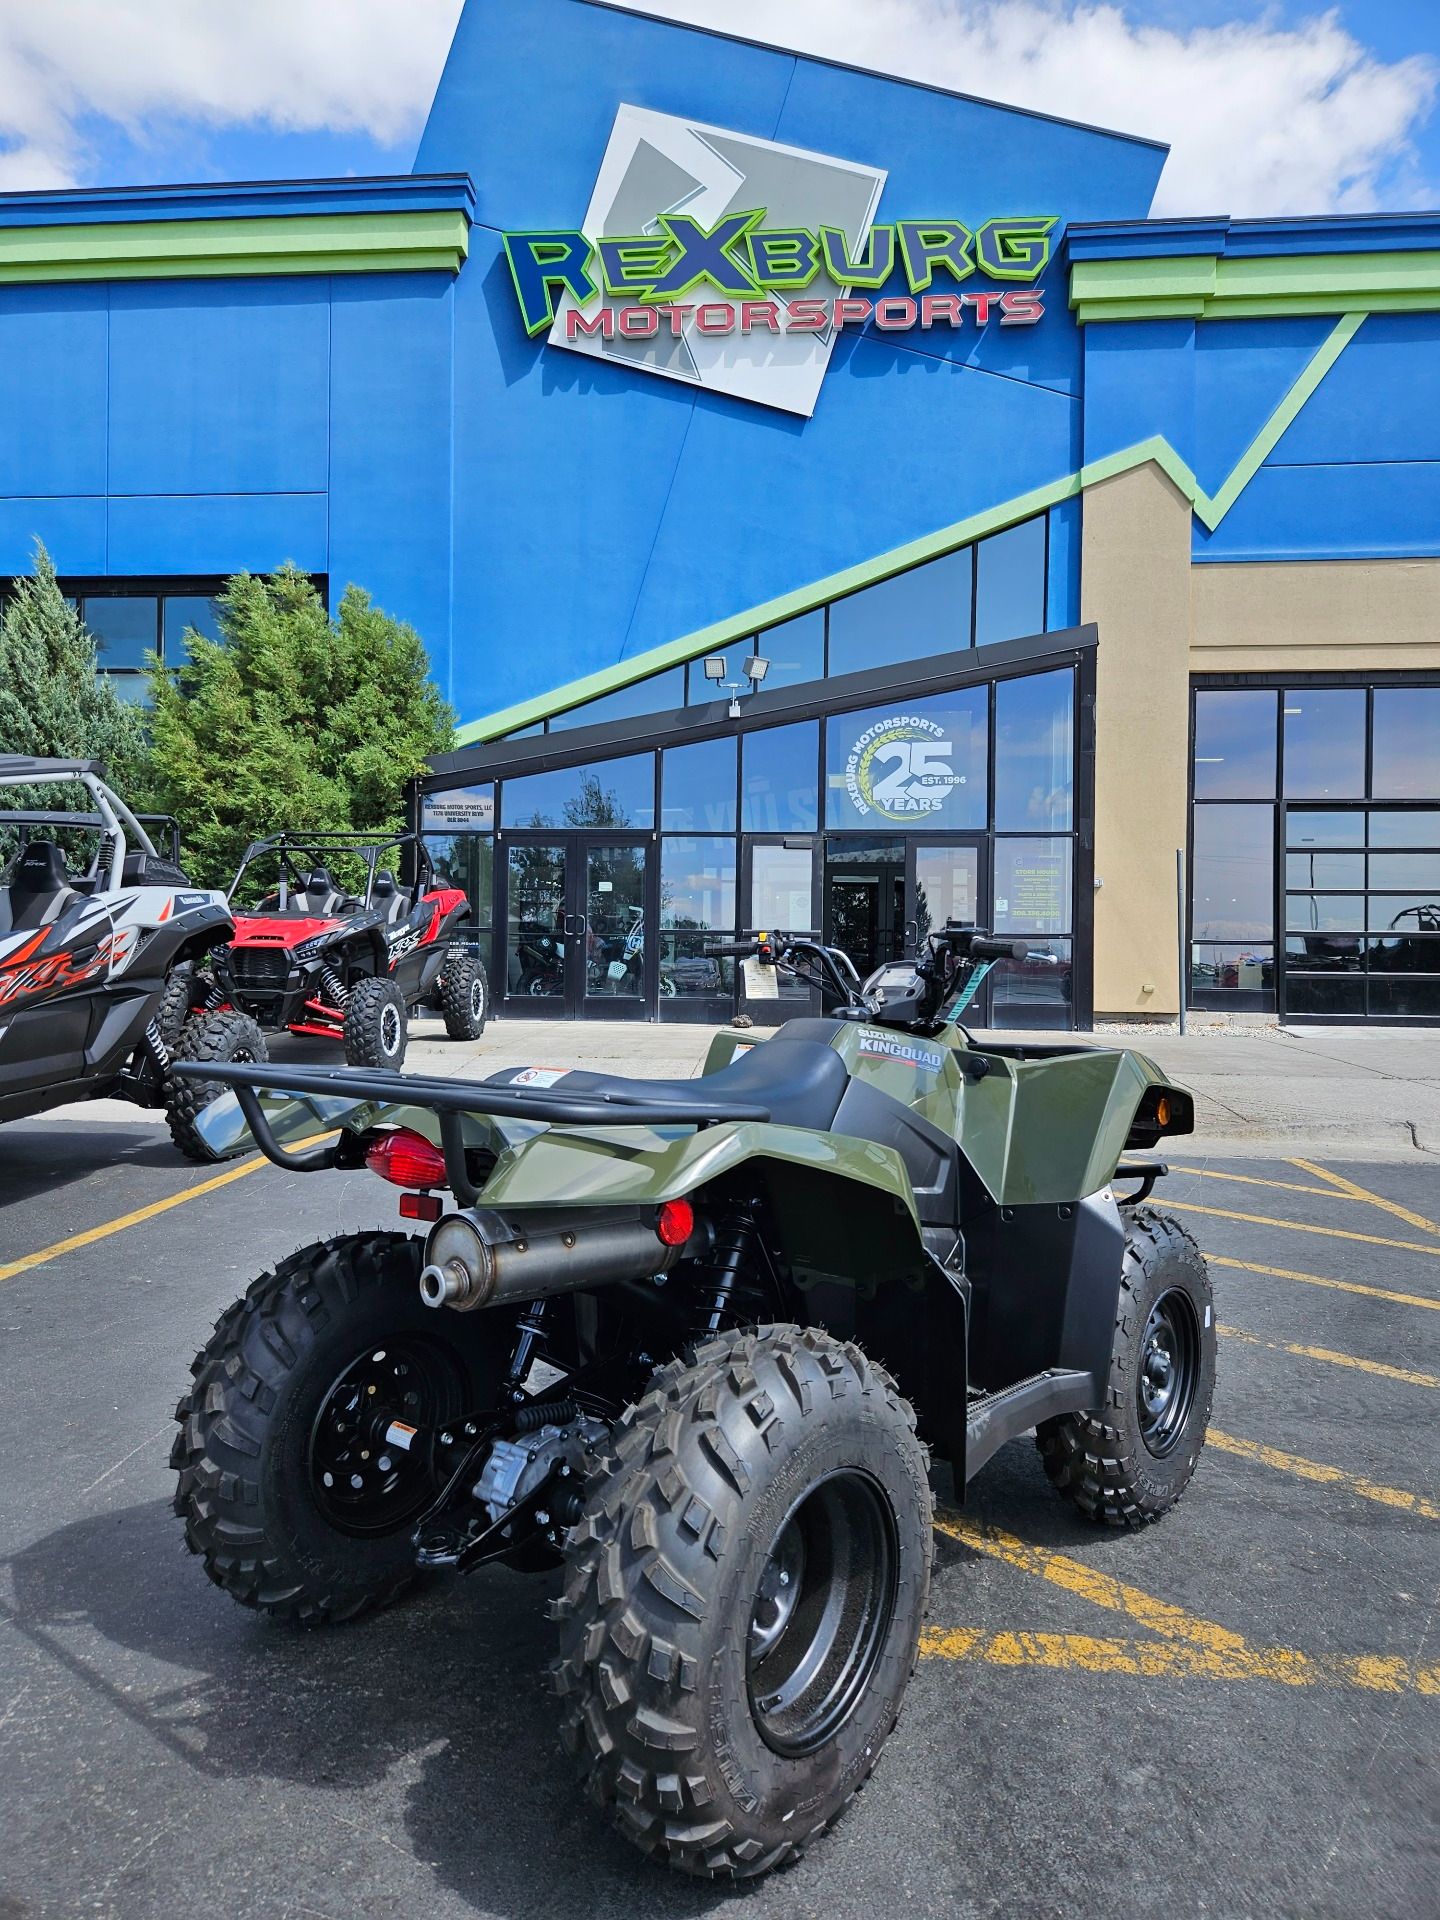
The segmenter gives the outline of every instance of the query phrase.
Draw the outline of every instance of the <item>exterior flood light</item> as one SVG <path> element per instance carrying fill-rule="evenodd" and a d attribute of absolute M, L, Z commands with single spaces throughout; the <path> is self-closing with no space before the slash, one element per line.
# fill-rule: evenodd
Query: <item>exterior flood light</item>
<path fill-rule="evenodd" d="M 723 656 L 706 656 L 703 662 L 705 678 L 714 682 L 724 682 L 727 670 L 726 661 Z"/>
<path fill-rule="evenodd" d="M 747 677 L 753 685 L 758 686 L 765 678 L 769 670 L 770 664 L 769 660 L 757 654 L 747 659 L 744 665 L 744 670 Z"/>

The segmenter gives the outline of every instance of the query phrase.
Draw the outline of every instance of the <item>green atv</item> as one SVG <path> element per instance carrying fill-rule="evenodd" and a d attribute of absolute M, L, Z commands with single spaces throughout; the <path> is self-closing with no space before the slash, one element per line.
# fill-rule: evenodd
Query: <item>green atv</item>
<path fill-rule="evenodd" d="M 653 1083 L 542 1067 L 504 1071 L 479 1084 L 353 1068 L 197 1065 L 192 1071 L 234 1087 L 199 1122 L 217 1152 L 252 1141 L 288 1169 L 369 1168 L 402 1189 L 399 1212 L 427 1232 L 363 1232 L 302 1248 L 222 1315 L 178 1410 L 176 1509 L 212 1580 L 246 1605 L 309 1625 L 349 1618 L 394 1599 L 424 1567 L 564 1568 L 555 1617 L 563 1736 L 591 1796 L 646 1853 L 699 1876 L 753 1877 L 798 1856 L 856 1795 L 895 1724 L 916 1656 L 933 1557 L 928 1449 L 948 1460 L 958 1492 L 1005 1441 L 1033 1428 L 1048 1477 L 1091 1520 L 1131 1528 L 1163 1515 L 1189 1483 L 1207 1429 L 1216 1332 L 1206 1264 L 1184 1229 L 1143 1203 L 1164 1165 L 1121 1157 L 1193 1128 L 1193 1103 L 1139 1054 L 1111 1048 L 982 1044 L 957 1023 L 986 970 L 1025 947 L 954 924 L 929 937 L 919 961 L 860 982 L 845 955 L 796 938 L 742 948 L 823 993 L 834 1017 L 793 1019 L 767 1040 L 719 1034 L 698 1080 Z"/>

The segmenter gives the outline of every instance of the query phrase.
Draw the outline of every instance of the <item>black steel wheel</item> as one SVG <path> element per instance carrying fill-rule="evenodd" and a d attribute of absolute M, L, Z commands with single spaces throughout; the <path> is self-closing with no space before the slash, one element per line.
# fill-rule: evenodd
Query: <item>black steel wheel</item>
<path fill-rule="evenodd" d="M 587 1793 L 643 1851 L 680 1870 L 710 1878 L 752 1878 L 795 1858 L 836 1818 L 868 1778 L 895 1723 L 916 1655 L 931 1565 L 931 1497 L 912 1410 L 859 1348 L 812 1329 L 779 1325 L 719 1336 L 655 1374 L 649 1393 L 617 1423 L 612 1455 L 594 1478 L 568 1548 L 555 1683 L 563 1697 L 562 1739 L 577 1761 Z"/>
<path fill-rule="evenodd" d="M 454 1355 L 441 1341 L 399 1335 L 379 1345 L 368 1344 L 340 1374 L 317 1410 L 310 1437 L 309 1468 L 313 1495 L 320 1511 L 339 1531 L 360 1537 L 395 1532 L 433 1500 L 441 1472 L 436 1459 L 436 1428 L 464 1406 L 464 1378 Z"/>
<path fill-rule="evenodd" d="M 1100 1407 L 1040 1423 L 1035 1437 L 1051 1483 L 1091 1519 L 1113 1526 L 1137 1527 L 1154 1520 L 1174 1506 L 1191 1479 L 1204 1441 L 1215 1387 L 1216 1341 L 1212 1291 L 1205 1261 L 1193 1239 L 1178 1222 L 1152 1207 L 1126 1209 L 1126 1237 L 1109 1373 Z"/>

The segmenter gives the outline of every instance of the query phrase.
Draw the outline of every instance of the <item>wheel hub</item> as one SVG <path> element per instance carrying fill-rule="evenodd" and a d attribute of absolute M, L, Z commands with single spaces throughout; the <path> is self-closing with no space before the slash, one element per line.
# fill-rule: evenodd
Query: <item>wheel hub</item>
<path fill-rule="evenodd" d="M 336 1381 L 323 1400 L 312 1427 L 310 1447 L 311 1486 L 316 1501 L 330 1523 L 353 1535 L 394 1531 L 429 1501 L 433 1491 L 432 1448 L 426 1434 L 443 1414 L 444 1389 L 435 1358 L 417 1343 L 395 1342 L 366 1349 Z M 386 1438 L 396 1423 L 416 1433 L 408 1449 Z"/>
<path fill-rule="evenodd" d="M 1170 1289 L 1158 1298 L 1150 1311 L 1142 1338 L 1137 1383 L 1137 1404 L 1142 1440 L 1153 1457 L 1165 1457 L 1178 1442 L 1193 1404 L 1200 1367 L 1200 1332 L 1193 1302 L 1182 1289 Z"/>
<path fill-rule="evenodd" d="M 387 1054 L 392 1054 L 397 1051 L 399 1043 L 400 1025 L 398 1011 L 393 1005 L 388 1005 L 382 1010 L 380 1028 L 382 1050 Z"/>

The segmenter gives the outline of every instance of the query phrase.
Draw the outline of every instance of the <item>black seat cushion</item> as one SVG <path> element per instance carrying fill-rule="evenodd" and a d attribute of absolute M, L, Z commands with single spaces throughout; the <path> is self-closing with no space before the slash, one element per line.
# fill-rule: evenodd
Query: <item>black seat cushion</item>
<path fill-rule="evenodd" d="M 332 911 L 338 895 L 338 890 L 332 875 L 325 866 L 318 866 L 309 874 L 302 894 L 296 896 L 296 904 L 300 905 L 313 914 L 324 914 Z"/>
<path fill-rule="evenodd" d="M 842 1057 L 822 1039 L 776 1037 L 737 1056 L 728 1066 L 710 1075 L 684 1080 L 641 1080 L 574 1069 L 556 1083 L 556 1092 L 579 1097 L 588 1094 L 642 1094 L 659 1100 L 688 1099 L 712 1093 L 718 1103 L 734 1100 L 768 1108 L 773 1123 L 820 1130 L 830 1127 L 849 1080 Z M 489 1077 L 485 1085 L 510 1085 L 524 1069 L 508 1069 Z"/>
<path fill-rule="evenodd" d="M 28 843 L 12 863 L 5 901 L 6 912 L 0 918 L 0 930 L 17 932 L 33 930 L 54 920 L 75 895 L 62 853 L 57 844 L 46 840 L 35 840 Z"/>

